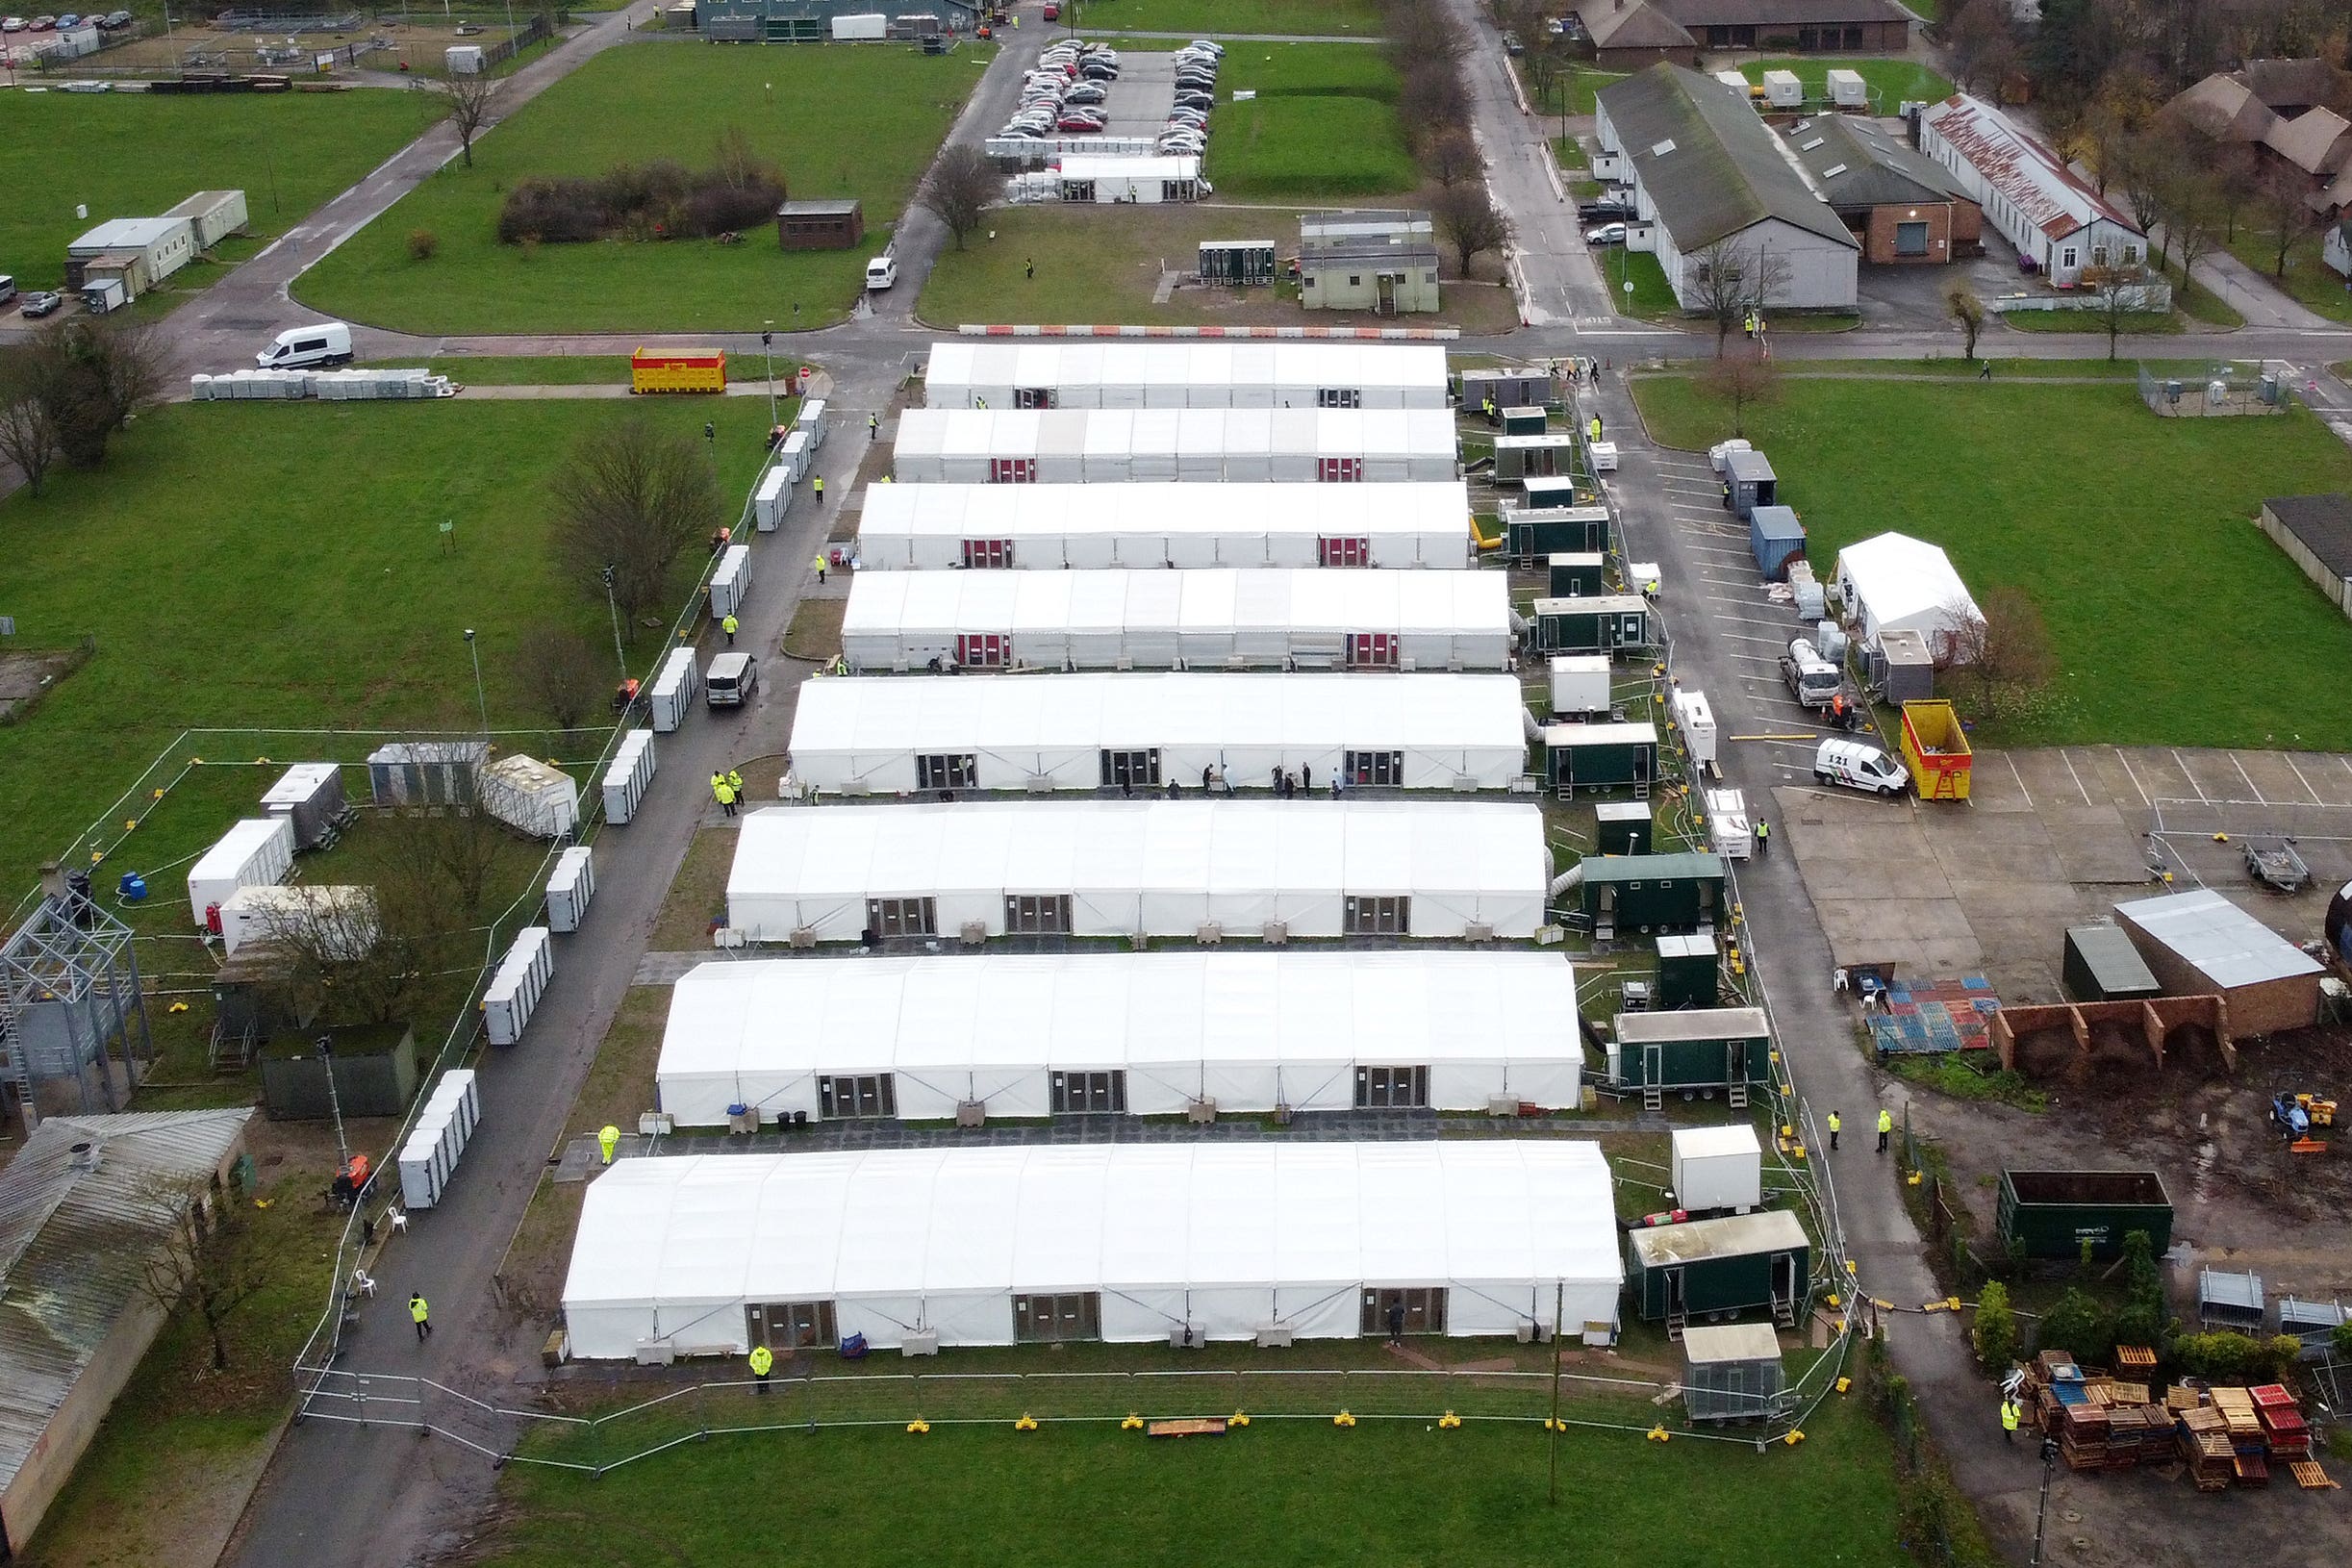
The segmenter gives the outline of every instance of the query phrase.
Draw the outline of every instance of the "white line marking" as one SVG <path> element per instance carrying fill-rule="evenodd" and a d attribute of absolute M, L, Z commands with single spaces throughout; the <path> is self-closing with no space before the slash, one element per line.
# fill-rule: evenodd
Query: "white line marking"
<path fill-rule="evenodd" d="M 2290 753 L 2280 753 L 2301 785 L 2312 797 L 2314 803 L 2323 805 L 2327 804 L 2318 795 L 2294 762 Z"/>
<path fill-rule="evenodd" d="M 2021 773 L 2017 769 L 2012 754 L 2003 750 L 2002 755 L 2011 768 L 2012 775 L 2016 782 L 2030 808 L 2035 806 L 2033 797 L 2024 784 Z"/>
<path fill-rule="evenodd" d="M 2239 772 L 2241 779 L 2253 793 L 2257 800 L 2266 804 L 2283 804 L 2284 802 L 2269 802 L 2263 799 L 2263 793 L 2257 785 L 2256 787 L 2238 760 L 2234 750 L 2225 752 L 2231 761 L 2234 768 Z"/>
<path fill-rule="evenodd" d="M 2124 753 L 2120 747 L 2113 747 L 2113 752 L 2142 801 L 2143 809 L 2151 808 L 2152 804 Z"/>
<path fill-rule="evenodd" d="M 2170 753 L 2188 780 L 2196 791 L 2200 801 L 2209 804 L 2213 803 L 2202 789 L 2201 784 L 2188 770 L 2185 761 L 2175 747 Z"/>
<path fill-rule="evenodd" d="M 2070 775 L 2083 798 L 2084 803 L 2086 807 L 2091 806 L 2093 802 L 2073 765 L 2070 757 L 2064 749 L 2061 747 L 2061 760 L 2065 762 Z"/>

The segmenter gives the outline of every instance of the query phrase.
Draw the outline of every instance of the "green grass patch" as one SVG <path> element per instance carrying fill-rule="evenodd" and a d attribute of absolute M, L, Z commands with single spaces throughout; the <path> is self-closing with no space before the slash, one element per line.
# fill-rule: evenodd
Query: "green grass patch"
<path fill-rule="evenodd" d="M 1192 34 L 1211 38 L 1256 34 L 1378 38 L 1382 32 L 1380 10 L 1374 0 L 1082 0 L 1077 16 L 1081 33 L 1122 30 Z"/>
<path fill-rule="evenodd" d="M 1395 113 L 1397 74 L 1378 51 L 1351 44 L 1251 44 L 1233 45 L 1222 70 L 1205 171 L 1222 198 L 1245 200 L 1305 201 L 1396 194 L 1415 189 L 1421 181 Z M 1234 90 L 1255 91 L 1256 98 L 1242 103 L 1231 100 Z"/>
<path fill-rule="evenodd" d="M 1535 91 L 1526 71 L 1523 59 L 1511 59 L 1509 63 L 1532 110 L 1541 115 L 1589 115 L 1595 113 L 1597 92 L 1616 81 L 1624 80 L 1627 73 L 1604 72 L 1572 63 L 1562 68 L 1555 79 L 1550 91 L 1540 95 Z"/>
<path fill-rule="evenodd" d="M 296 287 L 304 303 L 338 316 L 419 333 L 669 331 L 754 328 L 766 317 L 811 327 L 844 317 L 861 291 L 866 257 L 879 251 L 955 114 L 992 55 L 992 45 L 967 45 L 945 57 L 924 57 L 910 48 L 804 49 L 618 48 L 595 57 L 477 142 L 472 169 L 453 161 L 306 274 Z M 668 159 L 705 167 L 722 129 L 741 127 L 758 153 L 781 166 L 795 197 L 854 196 L 863 203 L 869 236 L 860 249 L 835 252 L 782 252 L 770 226 L 730 244 L 699 240 L 501 245 L 494 220 L 506 190 L 531 175 L 595 175 L 620 164 Z M 427 262 L 411 259 L 406 239 L 419 229 L 439 236 L 439 253 Z"/>
<path fill-rule="evenodd" d="M 2322 259 L 2324 231 L 2315 230 L 2298 238 L 2289 249 L 2285 276 L 2277 276 L 2275 232 L 2241 226 L 2235 240 L 2226 245 L 2233 255 L 2271 286 L 2313 312 L 2337 321 L 2352 322 L 2352 289 L 2345 278 L 2327 266 Z"/>
<path fill-rule="evenodd" d="M 1789 70 L 1799 77 L 1809 102 L 1826 103 L 1828 95 L 1826 76 L 1831 69 L 1852 69 L 1861 74 L 1871 93 L 1873 113 L 1891 117 L 1903 101 L 1937 102 L 1952 95 L 1954 84 L 1939 72 L 1911 60 L 1877 58 L 1841 59 L 1808 56 L 1745 63 L 1738 67 L 1752 84 L 1760 85 L 1766 70 Z"/>
<path fill-rule="evenodd" d="M 760 460 L 769 409 L 759 398 L 266 405 L 177 404 L 141 417 L 96 472 L 54 472 L 47 494 L 0 500 L 0 536 L 8 540 L 10 598 L 22 648 L 64 646 L 94 633 L 97 653 L 0 743 L 0 886 L 17 888 L 136 779 L 139 770 L 183 727 L 469 726 L 478 722 L 463 629 L 475 626 L 493 728 L 544 724 L 524 695 L 513 656 L 528 624 L 545 616 L 569 621 L 609 647 L 607 608 L 558 578 L 547 553 L 546 482 L 577 438 L 636 415 L 695 435 L 712 420 L 729 501 L 741 496 Z M 150 869 L 209 843 L 267 781 L 230 776 L 217 805 L 193 815 L 176 843 L 144 826 L 124 858 Z M 633 629 L 636 665 L 649 666 L 661 634 Z M 437 528 L 454 519 L 455 551 L 444 555 Z M 702 562 L 681 566 L 680 596 Z"/>
<path fill-rule="evenodd" d="M 350 185 L 433 123 L 433 105 L 420 93 L 371 91 L 323 94 L 177 95 L 0 92 L 0 187 L 11 193 L 0 205 L 0 256 L 22 289 L 62 288 L 66 244 L 98 222 L 114 217 L 158 215 L 198 190 L 245 190 L 251 229 L 258 235 L 279 235 L 322 202 Z M 76 216 L 76 204 L 87 204 L 89 218 Z"/>
<path fill-rule="evenodd" d="M 2095 336 L 2104 340 L 2108 328 L 2101 312 L 2093 310 L 2011 311 L 2001 316 L 1999 319 L 2016 330 L 2047 335 Z M 2123 316 L 2120 331 L 2125 336 L 2170 335 L 2182 332 L 2180 316 L 2173 312 L 2129 312 Z"/>
<path fill-rule="evenodd" d="M 1604 279 L 1623 315 L 1652 319 L 1678 319 L 1685 316 L 1655 253 L 1630 251 L 1618 245 L 1596 257 Z M 1630 280 L 1633 286 L 1630 294 L 1623 285 Z"/>
<path fill-rule="evenodd" d="M 2028 359 L 1983 356 L 1973 363 L 1955 356 L 1913 360 L 1783 360 L 1781 367 L 1783 378 L 1858 377 L 1884 379 L 1929 377 L 1940 379 L 1974 379 L 1987 362 L 1993 367 L 1993 379 L 2079 379 L 2104 381 L 2136 381 L 2137 365 L 2145 365 L 2152 373 L 2199 374 L 2211 368 L 2211 360 L 2111 361 L 2103 359 Z"/>
<path fill-rule="evenodd" d="M 1557 165 L 1563 172 L 1585 169 L 1588 165 L 1586 156 L 1579 139 L 1572 137 L 1556 137 L 1550 139 Z"/>
<path fill-rule="evenodd" d="M 377 367 L 426 367 L 463 385 L 577 385 L 628 384 L 631 378 L 631 362 L 627 356 L 583 355 L 575 356 L 469 356 L 367 362 Z M 730 377 L 738 380 L 746 361 L 739 357 L 730 361 Z M 761 379 L 765 367 L 754 359 L 751 379 Z"/>
<path fill-rule="evenodd" d="M 1775 402 L 1746 411 L 1746 435 L 1772 456 L 1787 501 L 1805 514 L 1815 560 L 1827 564 L 1841 545 L 1896 525 L 1943 545 L 1976 594 L 2012 585 L 2034 597 L 2047 621 L 2060 673 L 2030 713 L 1980 730 L 1979 745 L 2157 744 L 2352 749 L 2352 689 L 2338 674 L 2352 664 L 2352 627 L 2250 521 L 2263 496 L 2352 489 L 2352 453 L 2305 410 L 2265 417 L 2158 418 L 2129 386 L 1902 383 L 1826 378 L 1784 382 Z M 1638 379 L 1634 388 L 1652 436 L 1670 446 L 1700 449 L 1731 433 L 1730 414 L 1687 376 Z M 2238 630 L 2201 643 L 2194 661 L 2180 657 L 2180 606 L 2195 603 L 2198 620 Z M 1949 432 L 1948 441 L 1888 443 L 1888 430 Z"/>
<path fill-rule="evenodd" d="M 1886 1068 L 1896 1077 L 1959 1100 L 1996 1102 L 2037 1113 L 2047 1108 L 2047 1095 L 2032 1086 L 2023 1075 L 1958 1053 L 1928 1056 L 1898 1055 L 1887 1058 Z"/>

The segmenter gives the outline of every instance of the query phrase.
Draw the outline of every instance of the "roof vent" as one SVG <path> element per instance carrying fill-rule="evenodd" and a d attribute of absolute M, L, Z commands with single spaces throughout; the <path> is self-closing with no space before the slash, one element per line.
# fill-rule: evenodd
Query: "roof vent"
<path fill-rule="evenodd" d="M 1834 178 L 1848 171 L 1848 165 L 1841 163 L 1831 166 L 1823 171 L 1823 178 Z"/>
<path fill-rule="evenodd" d="M 101 1162 L 101 1150 L 95 1142 L 84 1141 L 70 1145 L 71 1168 L 77 1172 L 93 1173 L 98 1170 Z"/>
<path fill-rule="evenodd" d="M 1820 137 L 1814 137 L 1801 143 L 1800 150 L 1808 151 L 1817 149 L 1825 145 L 1825 139 Z"/>
<path fill-rule="evenodd" d="M 1673 139 L 1669 139 L 1654 144 L 1650 150 L 1653 157 L 1663 157 L 1676 149 L 1676 144 Z"/>

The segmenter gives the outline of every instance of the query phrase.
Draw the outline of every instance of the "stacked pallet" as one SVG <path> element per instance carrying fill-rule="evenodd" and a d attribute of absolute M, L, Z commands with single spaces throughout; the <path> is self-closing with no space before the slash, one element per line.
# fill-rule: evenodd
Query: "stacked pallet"
<path fill-rule="evenodd" d="M 2190 1476 L 2199 1491 L 2226 1490 L 2237 1479 L 2237 1455 L 2229 1435 L 2226 1416 L 2214 1406 L 2199 1404 L 2177 1412 L 2176 1421 L 2180 1451 L 2188 1463 Z"/>
<path fill-rule="evenodd" d="M 2261 1385 L 2249 1391 L 2262 1426 L 2268 1454 L 2274 1458 L 2284 1461 L 2303 1460 L 2311 1457 L 2311 1430 L 2293 1397 L 2282 1384 Z"/>

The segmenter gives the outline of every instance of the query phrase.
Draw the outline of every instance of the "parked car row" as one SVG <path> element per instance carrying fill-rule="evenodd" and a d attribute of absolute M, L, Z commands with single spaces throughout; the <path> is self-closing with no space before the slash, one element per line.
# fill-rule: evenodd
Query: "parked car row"
<path fill-rule="evenodd" d="M 1101 131 L 1105 125 L 1108 89 L 1121 73 L 1118 52 L 1104 44 L 1064 38 L 1042 50 L 1037 66 L 1024 76 L 1020 108 L 1000 132 L 1001 137 L 1039 139 L 1054 134 L 1088 134 Z"/>
<path fill-rule="evenodd" d="M 86 25 L 93 25 L 103 30 L 116 30 L 131 26 L 136 18 L 127 9 L 104 13 L 83 13 L 42 14 L 29 18 L 18 16 L 0 17 L 0 33 L 34 33 L 69 30 Z"/>
<path fill-rule="evenodd" d="M 1198 156 L 1204 152 L 1218 74 L 1225 47 L 1210 40 L 1197 39 L 1172 54 L 1175 70 L 1175 99 L 1166 124 L 1156 142 L 1157 150 L 1164 154 Z"/>

